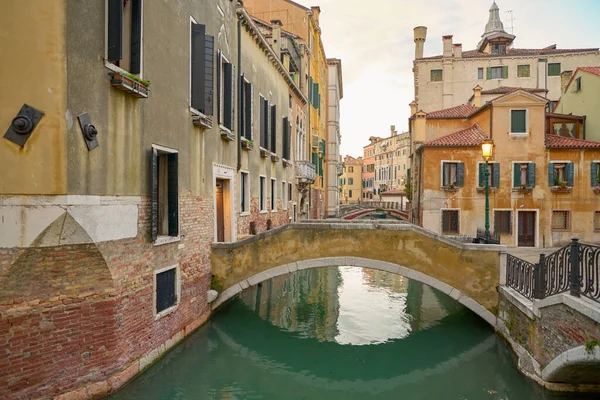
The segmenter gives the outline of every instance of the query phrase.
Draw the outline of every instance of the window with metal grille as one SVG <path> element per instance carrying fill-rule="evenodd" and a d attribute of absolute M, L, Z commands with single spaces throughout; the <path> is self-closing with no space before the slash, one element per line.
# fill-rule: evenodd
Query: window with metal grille
<path fill-rule="evenodd" d="M 549 63 L 548 66 L 548 76 L 559 76 L 561 73 L 561 63 Z"/>
<path fill-rule="evenodd" d="M 527 110 L 510 110 L 510 123 L 511 129 L 510 133 L 527 133 L 528 124 L 527 123 Z"/>
<path fill-rule="evenodd" d="M 442 234 L 459 234 L 460 231 L 459 226 L 459 210 L 442 210 Z"/>
<path fill-rule="evenodd" d="M 107 28 L 106 32 L 107 36 L 107 60 L 114 65 L 135 75 L 139 75 L 141 71 L 142 56 L 142 14 L 143 0 L 132 0 L 128 1 L 118 0 L 107 0 Z"/>
<path fill-rule="evenodd" d="M 517 68 L 517 77 L 530 77 L 530 65 L 528 64 L 526 65 L 518 65 Z"/>
<path fill-rule="evenodd" d="M 512 235 L 512 210 L 494 210 L 494 232 L 498 234 Z"/>
<path fill-rule="evenodd" d="M 443 70 L 441 69 L 430 70 L 430 81 L 434 82 L 443 80 Z"/>
<path fill-rule="evenodd" d="M 595 211 L 594 214 L 594 232 L 600 232 L 600 211 Z"/>
<path fill-rule="evenodd" d="M 151 234 L 153 242 L 156 242 L 159 236 L 179 236 L 179 231 L 178 184 L 178 153 L 174 150 L 171 152 L 163 148 L 160 149 L 153 146 L 151 155 Z"/>
<path fill-rule="evenodd" d="M 552 231 L 570 231 L 570 211 L 566 210 L 553 210 L 552 213 Z"/>
<path fill-rule="evenodd" d="M 156 290 L 155 294 L 156 300 L 156 314 L 160 313 L 174 306 L 178 303 L 177 282 L 178 277 L 177 271 L 177 267 L 174 267 L 155 274 L 155 286 Z"/>

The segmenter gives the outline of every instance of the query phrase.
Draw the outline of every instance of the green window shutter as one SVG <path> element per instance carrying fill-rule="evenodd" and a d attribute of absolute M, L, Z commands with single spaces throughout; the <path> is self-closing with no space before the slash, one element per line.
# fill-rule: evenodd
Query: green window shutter
<path fill-rule="evenodd" d="M 502 77 L 503 79 L 507 79 L 508 77 L 508 66 L 502 66 Z"/>
<path fill-rule="evenodd" d="M 486 67 L 486 78 L 487 80 L 491 80 L 492 78 L 492 72 L 491 67 Z"/>
<path fill-rule="evenodd" d="M 316 168 L 318 164 L 317 157 L 318 159 L 318 154 L 316 153 L 312 153 L 312 164 L 315 165 Z"/>
<path fill-rule="evenodd" d="M 151 237 L 153 242 L 157 241 L 158 223 L 158 154 L 156 149 L 152 147 L 151 154 Z"/>
<path fill-rule="evenodd" d="M 548 66 L 548 76 L 559 76 L 561 73 L 561 64 L 559 63 L 549 63 Z"/>
<path fill-rule="evenodd" d="M 480 163 L 479 166 L 479 173 L 478 186 L 480 187 L 484 187 L 485 185 L 485 181 L 484 177 L 485 171 L 485 165 L 484 163 Z"/>
<path fill-rule="evenodd" d="M 555 186 L 556 186 L 554 180 L 554 163 L 549 163 L 548 166 L 548 184 L 550 187 Z"/>
<path fill-rule="evenodd" d="M 458 163 L 457 166 L 457 182 L 456 186 L 459 187 L 463 187 L 464 185 L 464 163 Z"/>
<path fill-rule="evenodd" d="M 122 43 L 123 39 L 122 35 L 123 27 L 123 4 L 122 0 L 108 0 L 108 20 L 107 37 L 108 45 L 107 43 L 108 60 L 113 62 L 122 59 Z"/>
<path fill-rule="evenodd" d="M 534 163 L 529 163 L 527 172 L 528 174 L 527 178 L 529 182 L 527 182 L 529 187 L 535 187 L 536 175 L 536 164 Z"/>
<path fill-rule="evenodd" d="M 319 176 L 322 177 L 323 177 L 323 162 L 322 164 L 323 159 L 320 157 L 318 157 L 318 162 Z"/>
<path fill-rule="evenodd" d="M 168 168 L 167 174 L 168 176 L 168 188 L 167 192 L 168 208 L 168 232 L 169 236 L 178 236 L 179 232 L 178 207 L 178 153 L 170 153 L 167 160 Z"/>
<path fill-rule="evenodd" d="M 574 186 L 574 164 L 572 163 L 567 163 L 566 166 L 566 170 L 567 186 L 572 187 Z"/>
<path fill-rule="evenodd" d="M 496 188 L 500 187 L 499 186 L 500 178 L 500 164 L 498 163 L 494 163 L 492 169 L 492 186 Z"/>
<path fill-rule="evenodd" d="M 600 183 L 598 179 L 599 177 L 598 173 L 598 169 L 599 163 L 593 162 L 591 164 L 591 187 L 600 186 Z"/>
<path fill-rule="evenodd" d="M 511 110 L 511 133 L 526 133 L 526 120 L 527 110 Z"/>
<path fill-rule="evenodd" d="M 513 187 L 517 187 L 521 186 L 521 164 L 517 163 L 513 163 Z"/>
<path fill-rule="evenodd" d="M 138 75 L 141 71 L 141 31 L 142 19 L 141 21 L 142 12 L 141 8 L 142 4 L 142 0 L 132 0 L 131 5 L 131 36 L 130 40 L 131 44 L 130 51 L 131 56 L 129 73 Z"/>
<path fill-rule="evenodd" d="M 203 112 L 205 99 L 204 92 L 204 87 L 205 79 L 204 75 L 205 69 L 205 27 L 204 25 L 192 23 L 191 40 L 191 104 L 193 108 Z"/>
<path fill-rule="evenodd" d="M 313 103 L 312 102 L 312 98 L 313 86 L 313 82 L 312 77 L 309 77 L 308 92 L 308 94 L 309 102 Z"/>

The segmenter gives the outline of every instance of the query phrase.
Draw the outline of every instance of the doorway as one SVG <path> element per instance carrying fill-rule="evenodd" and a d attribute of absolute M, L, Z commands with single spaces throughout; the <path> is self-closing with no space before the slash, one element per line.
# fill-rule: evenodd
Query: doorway
<path fill-rule="evenodd" d="M 535 247 L 536 229 L 536 211 L 518 211 L 518 228 L 517 247 Z"/>
<path fill-rule="evenodd" d="M 225 242 L 225 228 L 224 205 L 224 181 L 221 179 L 217 179 L 215 191 L 216 195 L 216 218 L 217 238 L 217 242 Z"/>

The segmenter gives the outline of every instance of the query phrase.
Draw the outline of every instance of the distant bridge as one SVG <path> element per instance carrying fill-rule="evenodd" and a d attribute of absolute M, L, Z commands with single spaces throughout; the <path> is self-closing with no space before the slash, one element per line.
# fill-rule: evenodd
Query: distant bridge
<path fill-rule="evenodd" d="M 409 220 L 409 211 L 410 203 L 406 201 L 397 202 L 385 201 L 362 201 L 358 203 L 349 204 L 340 206 L 340 217 L 346 220 L 350 220 L 382 210 L 387 213 L 397 216 L 406 220 Z"/>

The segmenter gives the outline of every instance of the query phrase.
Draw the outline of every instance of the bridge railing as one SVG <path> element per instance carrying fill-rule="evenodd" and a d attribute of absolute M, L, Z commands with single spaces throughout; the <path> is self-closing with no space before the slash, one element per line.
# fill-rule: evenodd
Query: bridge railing
<path fill-rule="evenodd" d="M 373 200 L 365 201 L 361 201 L 359 206 L 366 208 L 380 208 L 386 210 L 395 210 L 403 212 L 409 212 L 409 202 L 404 200 L 400 201 L 371 201 Z"/>
<path fill-rule="evenodd" d="M 533 264 L 512 255 L 507 254 L 507 285 L 526 297 L 532 299 L 542 299 L 552 295 L 568 292 L 573 296 L 578 297 L 582 295 L 596 301 L 600 302 L 600 246 L 579 242 L 578 238 L 573 238 L 571 243 L 556 251 L 548 256 L 542 253 L 537 264 Z"/>

